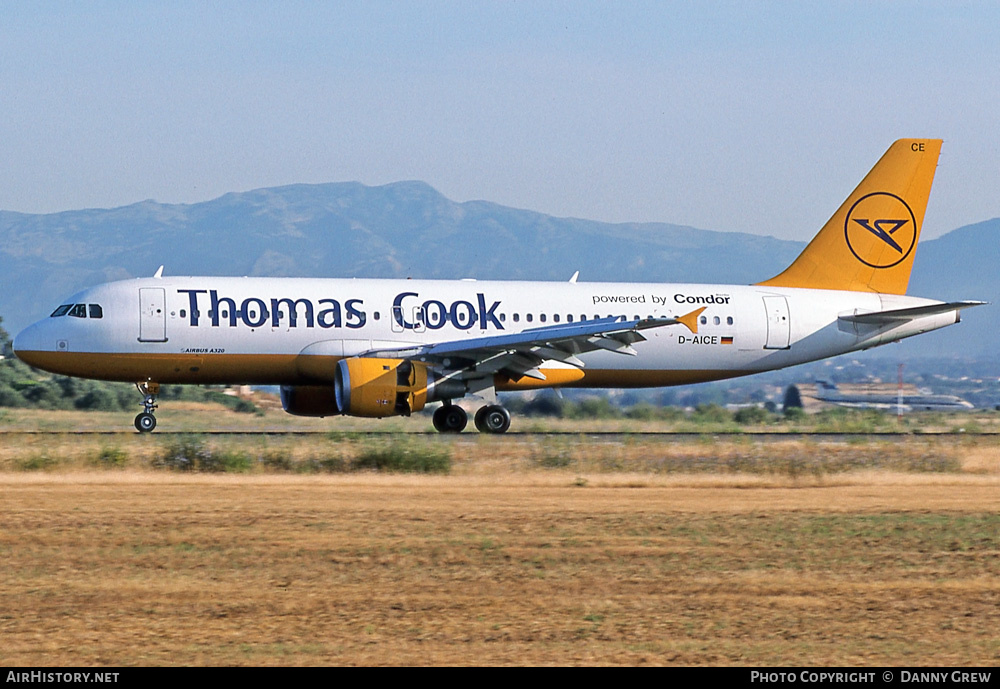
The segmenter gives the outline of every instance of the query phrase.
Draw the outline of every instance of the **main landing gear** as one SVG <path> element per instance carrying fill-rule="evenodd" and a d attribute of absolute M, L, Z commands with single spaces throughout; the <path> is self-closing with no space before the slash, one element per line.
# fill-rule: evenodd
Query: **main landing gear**
<path fill-rule="evenodd" d="M 144 411 L 136 416 L 134 422 L 135 428 L 141 433 L 148 433 L 154 430 L 156 426 L 156 419 L 153 412 L 157 408 L 156 397 L 159 392 L 159 384 L 151 381 L 145 382 L 136 383 L 136 387 L 143 396 Z"/>
<path fill-rule="evenodd" d="M 484 433 L 499 434 L 505 433 L 509 428 L 511 423 L 511 415 L 507 409 L 498 405 L 489 405 L 479 409 L 476 413 L 474 419 L 475 426 L 479 431 Z"/>
<path fill-rule="evenodd" d="M 433 424 L 436 430 L 442 433 L 459 433 L 466 427 L 468 419 L 466 412 L 460 407 L 447 402 L 433 413 Z"/>
<path fill-rule="evenodd" d="M 510 413 L 503 407 L 499 405 L 487 405 L 477 411 L 474 418 L 475 426 L 481 433 L 500 434 L 504 433 L 509 429 L 511 421 Z M 447 401 L 443 406 L 435 411 L 433 417 L 433 424 L 436 430 L 442 433 L 459 433 L 467 426 L 468 416 L 462 408 Z"/>

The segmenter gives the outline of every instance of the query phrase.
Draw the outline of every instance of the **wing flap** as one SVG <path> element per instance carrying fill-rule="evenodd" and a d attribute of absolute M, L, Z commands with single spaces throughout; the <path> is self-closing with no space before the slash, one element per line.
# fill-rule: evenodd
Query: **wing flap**
<path fill-rule="evenodd" d="M 637 331 L 680 323 L 679 319 L 663 318 L 623 320 L 613 317 L 572 324 L 555 325 L 529 329 L 516 333 L 442 342 L 423 346 L 394 349 L 371 349 L 361 356 L 393 356 L 402 358 L 417 357 L 427 360 L 437 360 L 454 356 L 465 358 L 479 359 L 486 354 L 508 351 L 530 350 L 533 346 L 567 350 L 574 354 L 578 354 L 604 347 L 592 344 L 590 340 L 596 337 L 618 340 L 618 346 L 625 345 L 644 339 Z"/>
<path fill-rule="evenodd" d="M 691 313 L 675 318 L 650 318 L 626 320 L 622 317 L 613 317 L 527 329 L 516 333 L 496 335 L 415 346 L 409 344 L 401 348 L 373 348 L 360 355 L 370 357 L 410 358 L 438 365 L 447 370 L 460 371 L 460 375 L 467 378 L 481 377 L 485 374 L 504 374 L 515 380 L 525 377 L 547 380 L 540 367 L 545 361 L 555 361 L 579 369 L 585 367 L 578 355 L 599 350 L 634 356 L 638 353 L 631 345 L 646 340 L 640 331 L 680 324 L 697 333 L 697 317 L 704 307 Z"/>

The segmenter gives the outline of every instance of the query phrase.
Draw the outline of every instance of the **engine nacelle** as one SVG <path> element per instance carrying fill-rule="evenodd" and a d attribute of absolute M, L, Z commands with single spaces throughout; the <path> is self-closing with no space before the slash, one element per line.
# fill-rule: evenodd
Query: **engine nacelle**
<path fill-rule="evenodd" d="M 442 377 L 423 363 L 397 359 L 353 357 L 339 360 L 335 369 L 334 385 L 281 386 L 281 399 L 284 410 L 292 415 L 322 417 L 336 415 L 346 415 L 378 418 L 399 415 L 407 415 L 422 410 L 428 402 L 464 397 L 468 389 L 463 381 Z"/>
<path fill-rule="evenodd" d="M 340 359 L 336 367 L 334 389 L 337 405 L 343 414 L 376 418 L 398 415 L 405 415 L 423 408 L 426 401 L 426 366 L 415 366 L 409 361 L 394 359 L 367 358 Z"/>
<path fill-rule="evenodd" d="M 397 359 L 369 358 L 355 358 L 339 360 L 335 374 L 334 393 L 337 406 L 342 414 L 378 418 L 397 415 L 409 415 L 422 409 L 428 402 L 464 396 L 467 390 L 464 382 L 440 378 L 423 363 Z"/>
<path fill-rule="evenodd" d="M 280 391 L 282 405 L 286 413 L 300 416 L 321 417 L 337 415 L 341 413 L 336 403 L 334 387 L 327 385 L 325 386 L 281 386 Z"/>

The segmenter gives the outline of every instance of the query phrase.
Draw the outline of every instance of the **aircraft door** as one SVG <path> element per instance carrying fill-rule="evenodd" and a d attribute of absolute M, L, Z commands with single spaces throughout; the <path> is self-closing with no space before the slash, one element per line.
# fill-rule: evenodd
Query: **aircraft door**
<path fill-rule="evenodd" d="M 764 349 L 790 349 L 790 324 L 787 298 L 780 296 L 764 296 L 763 300 L 767 317 L 767 336 Z"/>
<path fill-rule="evenodd" d="M 165 296 L 165 288 L 140 288 L 139 293 L 140 299 L 139 342 L 166 342 L 167 338 L 165 333 L 166 319 Z"/>
<path fill-rule="evenodd" d="M 408 329 L 414 332 L 424 332 L 426 328 L 426 316 L 424 308 L 420 306 L 413 307 L 411 314 L 405 313 L 402 307 L 397 305 L 393 307 L 392 316 L 390 325 L 392 333 L 403 333 Z"/>

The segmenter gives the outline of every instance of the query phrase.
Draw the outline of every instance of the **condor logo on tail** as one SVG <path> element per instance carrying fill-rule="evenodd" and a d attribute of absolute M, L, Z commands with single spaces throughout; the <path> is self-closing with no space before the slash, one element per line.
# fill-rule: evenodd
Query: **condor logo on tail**
<path fill-rule="evenodd" d="M 906 293 L 921 228 L 941 147 L 941 139 L 902 139 L 895 142 L 843 203 L 791 266 L 776 277 L 758 284 L 766 286 L 875 292 L 902 295 Z"/>
<path fill-rule="evenodd" d="M 856 258 L 864 264 L 873 268 L 890 268 L 900 263 L 909 255 L 916 243 L 916 222 L 912 210 L 899 196 L 885 192 L 873 192 L 862 197 L 849 209 L 845 222 L 845 236 L 848 247 Z"/>

